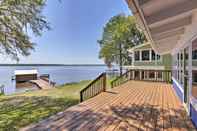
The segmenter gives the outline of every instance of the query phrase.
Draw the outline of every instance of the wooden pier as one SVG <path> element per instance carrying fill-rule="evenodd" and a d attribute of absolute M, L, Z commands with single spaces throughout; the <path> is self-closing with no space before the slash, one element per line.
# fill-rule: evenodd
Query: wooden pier
<path fill-rule="evenodd" d="M 41 89 L 49 89 L 53 88 L 53 86 L 49 84 L 51 83 L 49 82 L 48 82 L 42 79 L 37 79 L 39 80 L 30 80 L 30 83 L 34 84 L 40 88 Z"/>

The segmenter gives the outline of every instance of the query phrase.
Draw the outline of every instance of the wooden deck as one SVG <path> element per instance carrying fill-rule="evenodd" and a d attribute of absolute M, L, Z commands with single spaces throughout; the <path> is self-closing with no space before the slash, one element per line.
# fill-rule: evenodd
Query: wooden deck
<path fill-rule="evenodd" d="M 51 89 L 52 87 L 49 82 L 46 81 L 42 79 L 37 79 L 39 80 L 30 80 L 30 82 L 36 85 L 41 89 Z"/>
<path fill-rule="evenodd" d="M 186 114 L 186 112 L 178 99 L 175 94 L 170 84 L 147 82 L 130 81 L 110 91 L 101 94 L 95 97 L 77 105 L 70 108 L 37 124 L 29 126 L 21 130 L 29 131 L 34 130 L 50 130 L 54 131 L 59 130 L 74 130 L 87 131 L 104 130 L 108 131 L 115 130 L 128 130 L 132 131 L 139 130 L 186 130 L 184 131 L 196 130 L 189 118 Z"/>

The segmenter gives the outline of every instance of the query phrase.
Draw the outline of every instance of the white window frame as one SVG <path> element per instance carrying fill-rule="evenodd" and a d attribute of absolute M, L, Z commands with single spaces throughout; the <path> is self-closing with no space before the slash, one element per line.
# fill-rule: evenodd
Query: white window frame
<path fill-rule="evenodd" d="M 132 61 L 137 62 L 162 62 L 163 57 L 160 55 L 159 54 L 160 58 L 161 59 L 157 59 L 158 54 L 155 53 L 155 60 L 152 59 L 152 52 L 153 54 L 152 50 L 155 51 L 151 48 L 147 48 L 149 49 L 142 49 L 134 50 L 133 52 L 134 56 L 134 60 Z M 142 51 L 149 51 L 149 60 L 142 60 Z M 139 51 L 139 60 L 135 60 L 135 52 L 136 52 Z"/>
<path fill-rule="evenodd" d="M 151 57 L 150 58 L 151 54 L 150 53 L 150 49 L 143 49 L 145 50 L 141 50 L 141 61 L 144 62 L 151 62 L 152 59 L 150 59 Z M 149 51 L 149 60 L 142 60 L 142 52 L 145 51 Z"/>
<path fill-rule="evenodd" d="M 137 50 L 133 51 L 134 56 L 133 54 L 133 58 L 134 57 L 133 61 L 136 62 L 140 62 L 141 60 L 141 55 L 140 50 Z M 139 60 L 136 60 L 135 57 L 135 52 L 139 52 Z"/>
<path fill-rule="evenodd" d="M 197 59 L 193 59 L 193 54 L 192 55 L 192 61 L 197 61 Z M 193 53 L 193 51 L 191 52 Z"/>

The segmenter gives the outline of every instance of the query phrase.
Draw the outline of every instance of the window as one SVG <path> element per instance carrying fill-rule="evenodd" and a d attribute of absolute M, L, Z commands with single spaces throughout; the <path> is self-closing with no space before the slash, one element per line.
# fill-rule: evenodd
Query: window
<path fill-rule="evenodd" d="M 161 58 L 161 56 L 159 55 L 157 55 L 157 60 L 160 60 Z"/>
<path fill-rule="evenodd" d="M 196 84 L 197 84 L 197 71 L 195 70 L 193 70 L 192 75 L 193 79 L 193 83 Z"/>
<path fill-rule="evenodd" d="M 177 59 L 178 59 L 176 54 L 174 55 L 173 56 L 173 66 L 172 64 L 173 68 L 172 66 L 173 72 L 173 76 L 177 81 L 178 79 L 178 63 Z"/>
<path fill-rule="evenodd" d="M 143 51 L 142 52 L 142 61 L 146 61 L 150 60 L 150 51 L 149 50 L 145 50 Z"/>
<path fill-rule="evenodd" d="M 187 59 L 186 59 L 188 54 L 187 53 L 185 49 L 183 50 L 180 51 L 180 52 L 173 56 L 173 65 L 172 70 L 173 76 L 179 83 L 180 85 L 181 83 L 182 87 L 184 87 L 184 83 L 185 77 L 187 73 L 185 72 L 187 71 L 186 68 L 187 65 L 186 64 Z"/>
<path fill-rule="evenodd" d="M 142 78 L 145 80 L 147 80 L 149 77 L 148 71 L 143 71 L 142 74 Z"/>
<path fill-rule="evenodd" d="M 192 45 L 192 51 L 193 49 L 192 54 L 192 60 L 193 58 L 192 65 L 192 94 L 193 98 L 197 99 L 197 66 L 196 62 L 197 58 L 197 42 L 193 42 Z"/>
<path fill-rule="evenodd" d="M 161 59 L 160 55 L 156 55 L 154 51 L 153 49 L 151 55 L 152 55 L 152 59 L 153 61 L 156 60 L 160 60 Z"/>
<path fill-rule="evenodd" d="M 162 79 L 162 72 L 158 72 L 157 78 L 158 77 L 160 79 Z"/>
<path fill-rule="evenodd" d="M 153 49 L 152 52 L 152 60 L 155 60 L 155 57 L 156 55 Z"/>
<path fill-rule="evenodd" d="M 193 60 L 197 60 L 197 50 L 193 50 L 192 53 L 192 58 Z"/>
<path fill-rule="evenodd" d="M 140 78 L 140 72 L 139 71 L 135 71 L 135 78 L 133 79 L 139 80 Z"/>
<path fill-rule="evenodd" d="M 184 74 L 183 70 L 184 66 L 183 68 L 184 64 L 183 61 L 184 63 L 183 58 L 183 53 L 185 52 L 181 51 L 179 54 L 179 70 L 178 68 L 179 72 L 179 80 L 180 84 L 183 84 L 184 76 L 184 75 L 183 72 Z"/>
<path fill-rule="evenodd" d="M 154 79 L 155 77 L 155 73 L 156 72 L 153 71 L 149 72 L 149 77 L 150 79 Z"/>
<path fill-rule="evenodd" d="M 140 59 L 140 52 L 139 51 L 135 51 L 134 53 L 135 61 L 139 61 Z"/>

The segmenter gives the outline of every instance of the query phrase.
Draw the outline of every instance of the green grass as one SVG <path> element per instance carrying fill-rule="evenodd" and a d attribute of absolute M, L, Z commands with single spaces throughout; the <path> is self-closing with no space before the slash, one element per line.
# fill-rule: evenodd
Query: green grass
<path fill-rule="evenodd" d="M 90 81 L 82 81 L 78 83 L 66 84 L 56 88 L 48 90 L 42 90 L 29 92 L 15 95 L 7 96 L 0 96 L 0 131 L 3 130 L 3 131 L 8 130 L 8 131 L 17 130 L 32 123 L 35 123 L 56 113 L 64 110 L 69 107 L 78 103 L 79 103 L 79 94 L 80 90 L 87 86 Z M 110 87 L 110 80 L 107 80 L 107 87 Z"/>
<path fill-rule="evenodd" d="M 13 130 L 17 130 L 20 128 L 35 122 L 37 122 L 40 120 L 50 116 L 56 113 L 64 110 L 69 107 L 78 103 L 79 101 L 79 94 L 80 90 L 86 86 L 90 81 L 83 81 L 79 83 L 67 84 L 60 87 L 48 90 L 42 90 L 30 92 L 25 93 L 16 95 L 8 96 L 0 96 L 0 130 L 7 130 L 11 131 Z"/>

